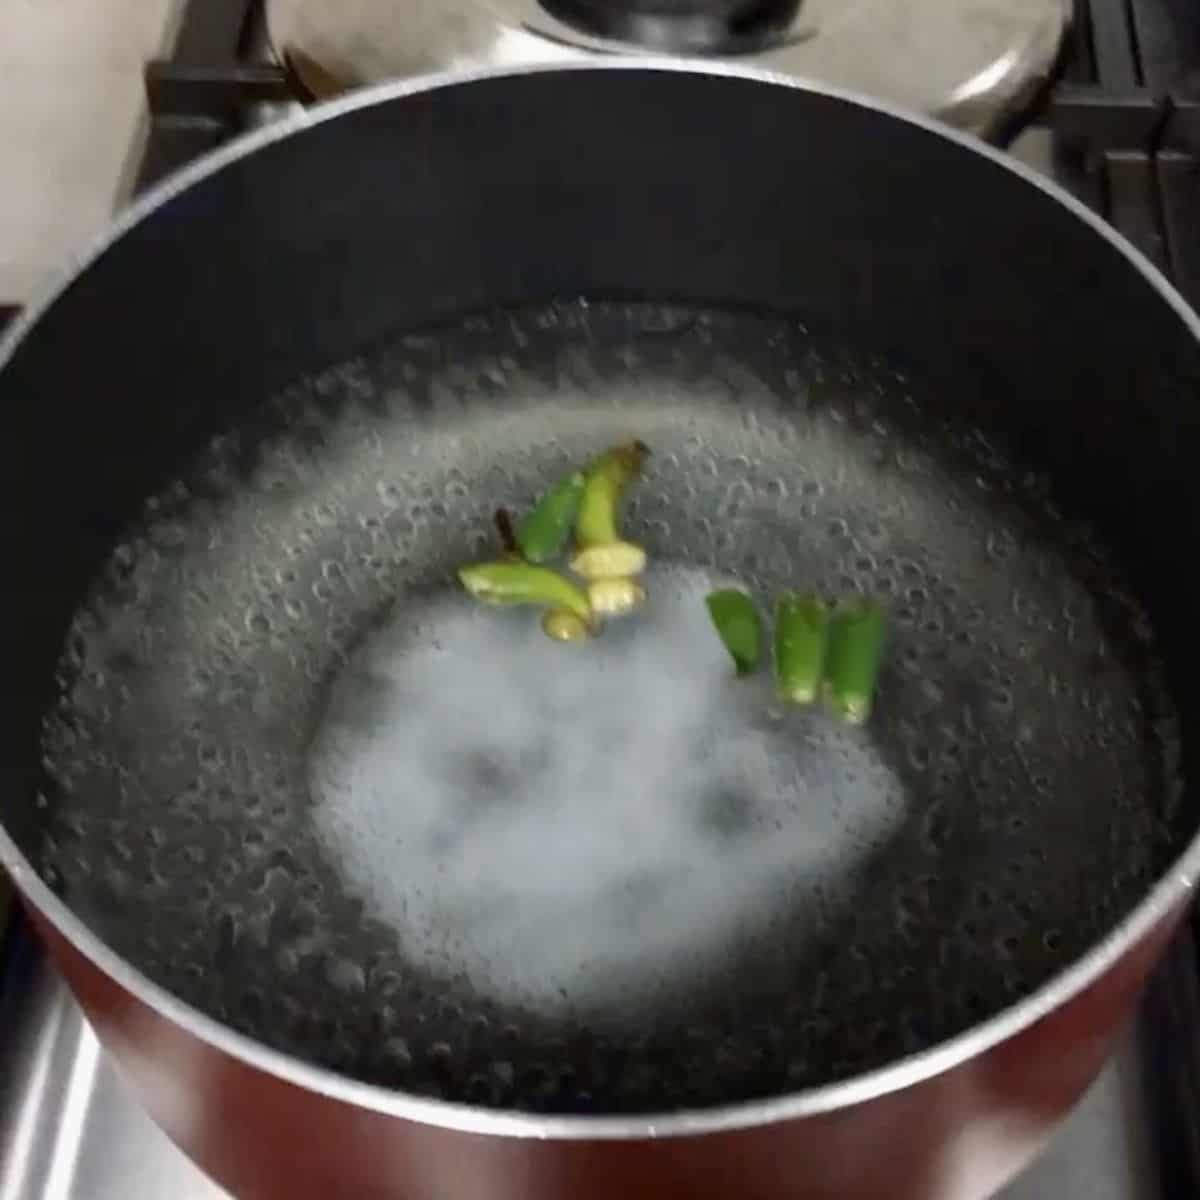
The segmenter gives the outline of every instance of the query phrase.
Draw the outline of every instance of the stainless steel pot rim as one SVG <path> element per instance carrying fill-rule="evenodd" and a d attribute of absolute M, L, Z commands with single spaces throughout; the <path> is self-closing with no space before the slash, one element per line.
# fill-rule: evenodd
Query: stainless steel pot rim
<path fill-rule="evenodd" d="M 220 1023 L 179 1000 L 112 951 L 46 885 L 1 825 L 0 859 L 28 903 L 82 955 L 147 1007 L 234 1059 L 301 1088 L 384 1115 L 460 1131 L 501 1136 L 564 1140 L 622 1140 L 688 1136 L 743 1129 L 845 1109 L 915 1084 L 957 1066 L 1036 1023 L 1094 982 L 1190 896 L 1200 872 L 1200 833 L 1130 914 L 1083 956 L 1022 1001 L 935 1047 L 850 1079 L 793 1094 L 701 1110 L 608 1117 L 557 1116 L 479 1108 L 404 1093 L 361 1082 L 272 1049 Z M 29 331 L 82 271 L 131 229 L 190 186 L 277 140 L 359 109 L 416 94 L 500 78 L 569 72 L 626 71 L 677 72 L 756 82 L 816 93 L 903 121 L 985 157 L 1064 206 L 1127 259 L 1200 341 L 1200 319 L 1160 271 L 1107 223 L 1054 182 L 971 136 L 881 101 L 836 88 L 802 82 L 762 70 L 702 60 L 670 60 L 657 57 L 617 57 L 601 60 L 443 72 L 364 89 L 290 116 L 233 141 L 159 184 L 126 210 L 90 249 L 70 260 L 58 279 L 28 306 L 0 342 L 0 371 Z"/>

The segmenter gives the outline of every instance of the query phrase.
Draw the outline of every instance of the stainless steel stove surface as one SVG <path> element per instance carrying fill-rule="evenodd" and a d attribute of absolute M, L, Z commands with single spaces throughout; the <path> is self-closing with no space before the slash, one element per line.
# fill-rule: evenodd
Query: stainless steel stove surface
<path fill-rule="evenodd" d="M 1108 218 L 1172 277 L 1194 304 L 1200 303 L 1200 11 L 1195 0 L 1073 0 L 1073 23 L 1057 79 L 1033 110 L 990 123 L 996 141 L 1024 128 L 1013 152 L 1054 176 Z M 221 1200 L 227 1194 L 203 1176 L 141 1111 L 63 986 L 15 916 L 5 932 L 3 884 L 0 880 L 0 1200 Z M 1126 1032 L 1109 1066 L 1034 1166 L 1002 1194 L 1002 1200 L 1194 1200 L 1200 1196 L 1200 982 L 1193 929 L 1186 929 L 1154 979 L 1134 1025 Z M 152 127 L 139 181 L 144 185 L 311 93 L 337 86 L 335 77 L 298 51 L 281 66 L 270 53 L 261 0 L 188 0 L 173 58 L 146 68 Z M 314 11 L 308 0 L 273 0 L 275 14 Z"/>
<path fill-rule="evenodd" d="M 299 51 L 337 79 L 363 83 L 419 73 L 445 65 L 474 66 L 566 61 L 599 53 L 627 53 L 641 49 L 736 53 L 741 61 L 778 73 L 866 92 L 972 130 L 987 128 L 997 113 L 1022 102 L 1051 72 L 1070 10 L 1070 0 L 815 0 L 744 3 L 744 22 L 645 15 L 651 5 L 610 0 L 405 0 L 403 21 L 396 21 L 396 0 L 345 0 L 335 7 L 324 0 L 264 0 L 272 40 Z M 727 32 L 730 22 L 742 30 L 734 38 Z"/>

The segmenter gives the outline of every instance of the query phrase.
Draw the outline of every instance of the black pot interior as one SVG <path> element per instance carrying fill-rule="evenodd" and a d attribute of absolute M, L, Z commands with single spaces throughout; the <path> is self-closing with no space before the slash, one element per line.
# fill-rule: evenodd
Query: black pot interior
<path fill-rule="evenodd" d="M 175 196 L 100 255 L 30 330 L 1 374 L 9 716 L 2 729 L 6 827 L 64 897 L 113 947 L 198 1008 L 294 1054 L 397 1087 L 503 1107 L 598 1112 L 701 1107 L 829 1082 L 934 1044 L 1022 997 L 1072 960 L 1130 910 L 1196 831 L 1191 776 L 1196 593 L 1182 550 L 1196 541 L 1199 349 L 1185 321 L 1115 246 L 1032 183 L 943 136 L 827 96 L 734 78 L 632 69 L 586 69 L 481 80 L 364 107 L 264 147 Z M 648 612 L 581 651 L 550 646 L 520 614 L 477 614 L 454 592 L 454 566 L 489 552 L 488 512 L 499 502 L 523 506 L 566 466 L 632 434 L 651 443 L 654 465 L 628 516 L 655 561 Z M 862 732 L 773 705 L 768 682 L 734 685 L 702 625 L 704 589 L 732 578 L 767 598 L 786 585 L 875 592 L 889 603 L 892 635 L 877 715 Z"/>

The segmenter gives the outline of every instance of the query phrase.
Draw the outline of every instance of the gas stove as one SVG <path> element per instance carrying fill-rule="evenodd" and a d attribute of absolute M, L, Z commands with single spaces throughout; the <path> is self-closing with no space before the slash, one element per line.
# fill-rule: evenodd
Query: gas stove
<path fill-rule="evenodd" d="M 1193 0 L 1034 0 L 1006 7 L 1022 18 L 1004 25 L 1000 44 L 953 41 L 954 69 L 921 93 L 919 105 L 994 141 L 1044 171 L 1106 217 L 1172 278 L 1191 303 L 1200 308 L 1200 10 Z M 187 0 L 172 57 L 148 64 L 145 76 L 151 126 L 136 185 L 142 189 L 245 130 L 328 93 L 432 62 L 420 56 L 448 48 L 435 16 L 487 13 L 487 21 L 469 27 L 484 61 L 548 60 L 613 48 L 615 31 L 597 28 L 563 37 L 562 16 L 594 1 L 410 0 L 422 41 L 396 17 L 394 0 L 353 0 L 337 7 L 312 0 Z M 16 913 L 6 916 L 0 884 L 0 1200 L 220 1200 L 226 1194 L 202 1175 L 143 1114 Z M 1195 929 L 1187 928 L 1152 981 L 1138 1016 L 1123 1037 L 1110 1065 L 1038 1162 L 1003 1193 L 1003 1200 L 1168 1200 L 1200 1197 L 1200 980 Z M 769 66 L 854 85 L 811 34 L 828 3 L 782 4 Z M 848 17 L 847 44 L 871 47 L 870 17 L 882 0 L 837 0 Z M 890 72 L 879 91 L 902 102 L 922 71 L 919 64 Z M 393 29 L 367 56 L 355 50 L 383 12 Z M 885 0 L 926 14 L 948 10 L 946 0 Z M 0 301 L 0 325 L 16 311 Z"/>

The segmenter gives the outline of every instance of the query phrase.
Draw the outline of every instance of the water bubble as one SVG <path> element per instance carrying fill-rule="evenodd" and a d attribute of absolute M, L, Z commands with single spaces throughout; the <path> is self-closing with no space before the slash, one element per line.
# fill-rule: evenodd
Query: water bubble
<path fill-rule="evenodd" d="M 387 480 L 381 480 L 377 485 L 378 496 L 385 506 L 390 509 L 398 508 L 404 501 L 404 492 L 395 482 Z"/>
<path fill-rule="evenodd" d="M 268 635 L 272 629 L 269 617 L 260 610 L 252 608 L 247 611 L 245 619 L 245 627 L 252 634 L 259 636 Z"/>
<path fill-rule="evenodd" d="M 358 963 L 343 958 L 333 958 L 326 963 L 325 976 L 330 985 L 339 992 L 350 993 L 364 991 L 366 984 L 365 972 Z"/>
<path fill-rule="evenodd" d="M 406 1040 L 400 1037 L 392 1037 L 385 1040 L 382 1045 L 382 1053 L 384 1060 L 391 1068 L 405 1072 L 413 1066 L 413 1057 Z"/>

